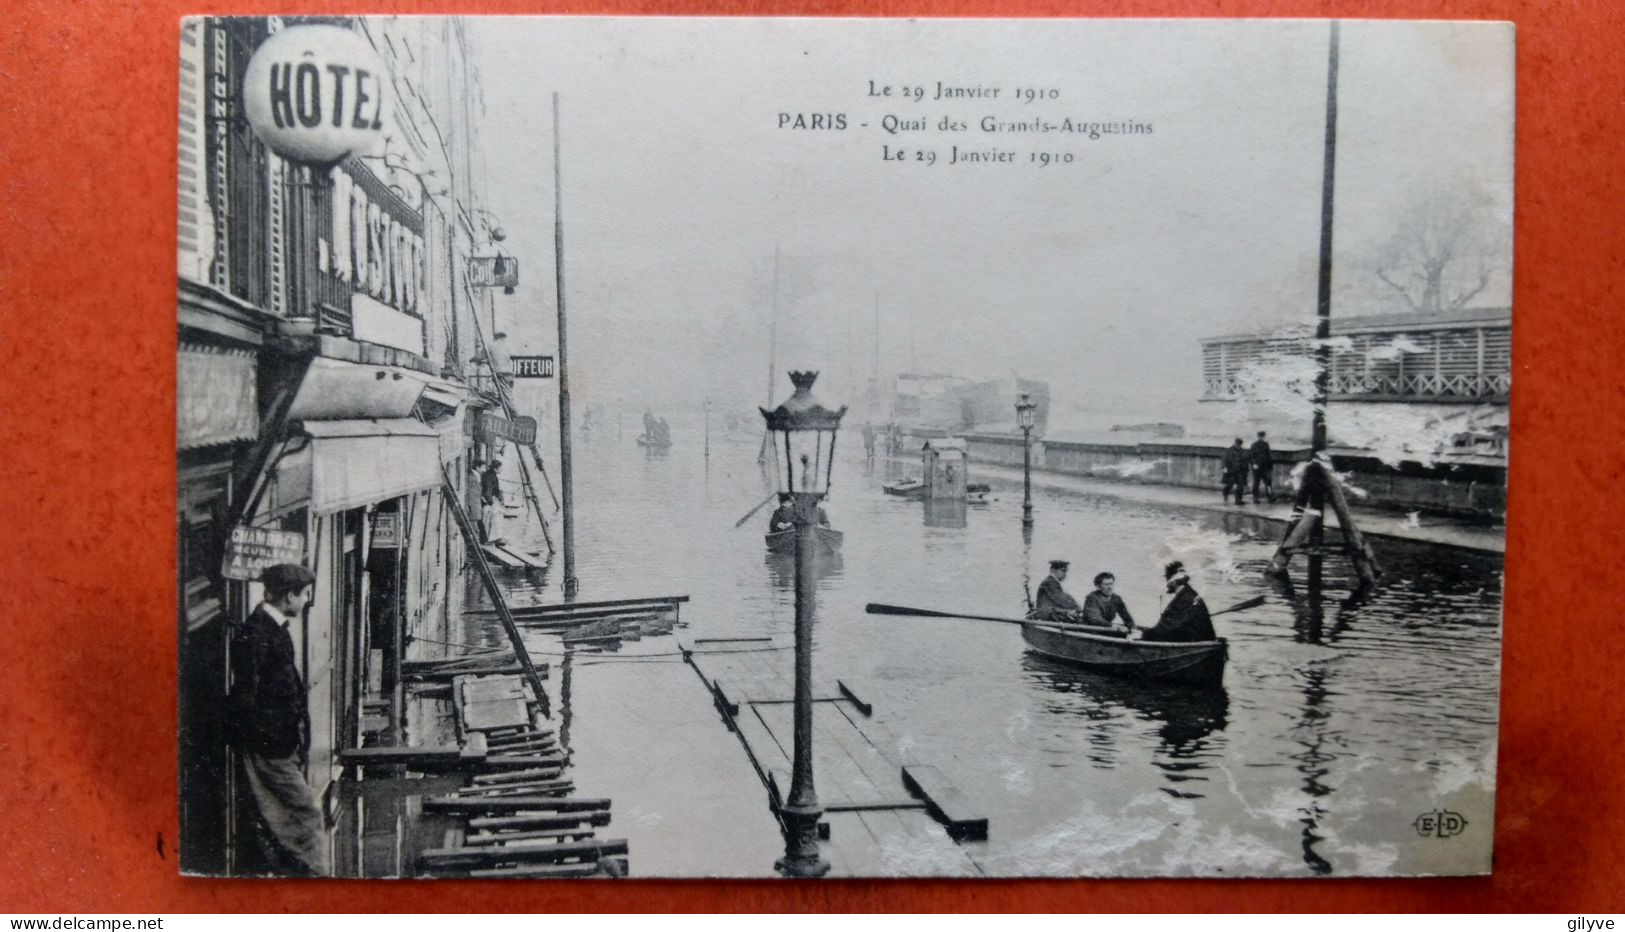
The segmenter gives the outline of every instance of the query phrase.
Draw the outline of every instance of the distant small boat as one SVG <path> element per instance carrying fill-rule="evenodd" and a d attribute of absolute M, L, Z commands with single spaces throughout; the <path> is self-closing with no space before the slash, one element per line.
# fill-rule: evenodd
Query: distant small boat
<path fill-rule="evenodd" d="M 913 496 L 923 494 L 927 486 L 920 478 L 910 478 L 887 483 L 882 486 L 884 493 L 901 496 Z"/>
<path fill-rule="evenodd" d="M 968 490 L 966 498 L 967 504 L 974 505 L 984 505 L 988 504 L 990 500 L 988 491 L 984 490 Z"/>
<path fill-rule="evenodd" d="M 791 528 L 766 534 L 765 539 L 768 550 L 774 554 L 793 555 L 795 551 L 795 530 Z M 840 550 L 844 537 L 844 533 L 824 526 L 817 526 L 813 528 L 815 538 L 819 545 L 816 552 L 823 553 L 834 553 Z"/>
<path fill-rule="evenodd" d="M 1023 640 L 1035 651 L 1100 672 L 1131 679 L 1164 681 L 1206 686 L 1221 686 L 1227 657 L 1227 642 L 1223 639 L 1201 642 L 1166 642 L 1134 640 L 1106 635 L 1092 634 L 1040 622 L 1030 622 L 1022 626 Z"/>

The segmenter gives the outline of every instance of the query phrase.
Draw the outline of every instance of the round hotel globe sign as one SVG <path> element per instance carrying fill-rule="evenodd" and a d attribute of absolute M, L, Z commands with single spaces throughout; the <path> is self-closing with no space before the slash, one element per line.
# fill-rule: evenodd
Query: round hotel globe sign
<path fill-rule="evenodd" d="M 366 40 L 356 32 L 335 25 L 300 25 L 288 27 L 270 36 L 254 53 L 246 68 L 243 91 L 245 114 L 256 134 L 278 155 L 301 164 L 324 166 L 371 150 L 383 139 L 387 76 L 381 60 Z"/>

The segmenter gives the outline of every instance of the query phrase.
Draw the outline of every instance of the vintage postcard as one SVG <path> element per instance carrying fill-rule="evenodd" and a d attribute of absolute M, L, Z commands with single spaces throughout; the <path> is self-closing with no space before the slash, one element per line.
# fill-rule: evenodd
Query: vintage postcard
<path fill-rule="evenodd" d="M 179 26 L 178 459 L 181 869 L 191 874 L 368 877 L 1372 876 L 1488 873 L 1494 829 L 1510 376 L 1514 35 L 1510 24 L 1448 22 L 291 17 L 190 17 Z"/>

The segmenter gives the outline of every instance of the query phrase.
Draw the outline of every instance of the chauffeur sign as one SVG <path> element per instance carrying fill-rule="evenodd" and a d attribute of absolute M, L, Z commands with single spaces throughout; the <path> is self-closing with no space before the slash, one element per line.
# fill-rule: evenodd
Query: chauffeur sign
<path fill-rule="evenodd" d="M 368 42 L 356 32 L 334 25 L 303 25 L 288 27 L 270 36 L 254 53 L 246 69 L 243 94 L 245 114 L 254 131 L 278 156 L 309 165 L 330 165 L 348 157 L 368 152 L 383 138 L 387 78 L 385 68 Z"/>

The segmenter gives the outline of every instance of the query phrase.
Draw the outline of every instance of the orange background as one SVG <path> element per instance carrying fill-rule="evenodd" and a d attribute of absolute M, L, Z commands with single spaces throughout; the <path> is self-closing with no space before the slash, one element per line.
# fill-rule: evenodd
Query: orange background
<path fill-rule="evenodd" d="M 72 4 L 13 0 L 0 17 L 0 211 L 0 372 L 7 389 L 0 403 L 0 532 L 0 642 L 9 644 L 0 707 L 0 911 L 473 910 L 1398 910 L 1625 911 L 1625 722 L 1621 710 L 1621 504 L 1612 493 L 1625 465 L 1625 411 L 1621 157 L 1625 126 L 1625 17 L 1615 2 L 1305 2 L 1301 0 L 1025 0 L 791 0 L 667 2 L 329 2 L 204 4 L 159 0 Z M 1493 877 L 1443 880 L 819 882 L 279 882 L 182 879 L 176 872 L 174 461 L 176 18 L 189 13 L 354 12 L 359 5 L 370 12 L 669 13 L 846 15 L 1339 16 L 1506 19 L 1518 23 L 1514 445 L 1508 556 L 1496 863 Z"/>

